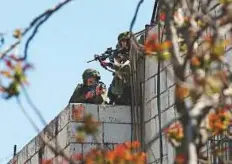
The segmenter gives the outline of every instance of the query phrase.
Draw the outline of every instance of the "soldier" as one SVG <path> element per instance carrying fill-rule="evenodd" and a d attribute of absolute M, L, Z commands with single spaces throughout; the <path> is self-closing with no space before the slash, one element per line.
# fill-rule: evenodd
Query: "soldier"
<path fill-rule="evenodd" d="M 126 57 L 129 58 L 130 44 L 130 39 L 131 33 L 129 32 L 122 32 L 124 33 L 120 33 L 118 36 L 118 42 L 116 46 L 117 49 L 121 51 L 119 52 Z M 116 56 L 111 56 L 110 59 L 111 62 L 115 61 L 113 60 L 115 57 Z"/>
<path fill-rule="evenodd" d="M 120 33 L 118 36 L 118 44 L 119 48 L 125 49 L 125 50 L 129 51 L 130 49 L 130 39 L 131 33 L 129 32 L 122 32 L 124 33 Z"/>
<path fill-rule="evenodd" d="M 78 84 L 69 101 L 69 103 L 85 103 L 98 104 L 102 104 L 104 101 L 104 95 L 106 92 L 106 87 L 104 83 L 100 81 L 100 79 L 101 77 L 99 72 L 93 69 L 87 69 L 82 73 L 83 84 Z"/>
<path fill-rule="evenodd" d="M 101 64 L 106 65 L 104 66 L 109 66 L 115 70 L 114 77 L 108 91 L 108 96 L 110 100 L 109 104 L 126 105 L 130 105 L 131 101 L 131 96 L 130 77 L 130 61 L 129 57 L 130 43 L 130 34 L 129 32 L 126 32 L 119 34 L 118 39 L 117 49 L 121 50 L 119 51 L 120 53 L 110 57 L 110 63 L 102 62 Z"/>

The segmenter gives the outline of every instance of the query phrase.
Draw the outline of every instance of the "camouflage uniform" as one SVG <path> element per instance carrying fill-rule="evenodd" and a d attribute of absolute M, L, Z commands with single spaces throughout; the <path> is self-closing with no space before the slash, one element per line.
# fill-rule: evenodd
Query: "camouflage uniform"
<path fill-rule="evenodd" d="M 122 53 L 112 57 L 111 58 L 110 60 L 112 64 L 112 67 L 118 74 L 114 76 L 112 83 L 110 85 L 108 92 L 108 96 L 110 100 L 110 104 L 112 104 L 114 102 L 119 105 L 129 105 L 131 102 L 131 96 L 130 77 L 130 65 L 126 65 L 125 67 L 121 68 L 114 62 L 118 60 L 120 62 L 124 63 L 128 61 L 129 61 L 129 51 L 130 45 L 129 41 L 130 37 L 130 33 L 129 32 L 125 32 L 118 35 L 118 41 L 117 48 L 120 49 L 124 48 L 123 49 Z M 126 48 L 121 46 L 120 43 L 121 39 L 122 41 L 123 39 L 127 41 L 127 46 Z"/>
<path fill-rule="evenodd" d="M 86 69 L 82 75 L 83 80 L 83 84 L 78 84 L 69 101 L 69 103 L 85 103 L 98 104 L 102 104 L 104 101 L 103 94 L 105 93 L 98 95 L 96 95 L 96 89 L 97 87 L 101 89 L 105 92 L 106 88 L 105 84 L 103 82 L 99 81 L 101 77 L 99 72 L 93 69 Z M 94 85 L 88 86 L 86 83 L 88 78 L 92 78 L 90 77 L 94 77 L 96 78 L 96 82 Z M 93 92 L 94 96 L 92 98 L 86 99 L 86 96 L 87 92 Z"/>

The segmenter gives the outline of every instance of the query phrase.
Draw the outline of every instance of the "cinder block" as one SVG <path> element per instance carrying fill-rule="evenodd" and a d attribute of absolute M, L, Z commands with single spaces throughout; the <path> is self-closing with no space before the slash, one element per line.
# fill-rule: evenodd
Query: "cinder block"
<path fill-rule="evenodd" d="M 39 157 L 37 152 L 31 159 L 31 163 L 34 164 L 39 164 Z"/>
<path fill-rule="evenodd" d="M 167 76 L 165 71 L 164 70 L 160 72 L 160 91 L 161 93 L 165 91 L 167 88 Z"/>
<path fill-rule="evenodd" d="M 40 148 L 44 146 L 44 143 L 42 139 L 40 138 L 44 136 L 42 135 L 45 133 L 41 132 L 35 137 L 35 141 L 36 147 L 35 149 L 37 149 L 34 151 L 38 152 Z"/>
<path fill-rule="evenodd" d="M 54 157 L 52 160 L 52 164 L 63 164 L 64 163 L 65 164 L 66 162 L 66 161 L 63 157 L 59 155 L 59 156 Z"/>
<path fill-rule="evenodd" d="M 169 106 L 171 106 L 175 104 L 175 86 L 174 86 L 170 88 L 169 89 Z"/>
<path fill-rule="evenodd" d="M 28 151 L 27 150 L 28 154 L 28 159 L 32 157 L 35 153 L 36 148 L 35 139 L 33 139 L 28 143 L 27 147 Z"/>
<path fill-rule="evenodd" d="M 63 149 L 67 146 L 68 142 L 69 133 L 68 130 L 68 126 L 65 126 L 58 134 L 56 139 L 57 139 L 58 144 L 59 142 L 60 149 Z"/>
<path fill-rule="evenodd" d="M 151 89 L 150 87 L 151 96 L 150 94 L 150 99 L 151 99 L 157 95 L 157 76 L 155 76 L 151 79 L 150 83 Z"/>
<path fill-rule="evenodd" d="M 151 104 L 152 102 L 151 101 L 146 103 L 145 104 L 144 117 L 145 121 L 149 121 L 147 120 L 151 119 L 151 113 L 152 109 Z"/>
<path fill-rule="evenodd" d="M 55 157 L 54 157 L 52 161 L 53 163 L 54 164 L 69 164 L 68 160 L 65 159 L 67 158 L 63 157 L 65 156 L 59 155 Z M 70 155 L 70 146 L 67 146 L 63 151 L 62 149 L 62 153 L 68 158 L 72 157 Z"/>
<path fill-rule="evenodd" d="M 27 147 L 25 147 L 19 152 L 18 157 L 18 164 L 24 164 L 27 160 L 28 159 L 27 156 Z"/>
<path fill-rule="evenodd" d="M 150 96 L 149 97 L 149 92 L 145 92 L 144 97 L 146 103 L 148 101 Z M 148 91 L 150 87 L 149 84 L 149 82 L 147 80 L 145 83 L 145 90 Z"/>
<path fill-rule="evenodd" d="M 169 87 L 173 86 L 175 82 L 173 76 L 174 78 L 174 72 L 172 64 L 171 66 L 170 64 L 167 68 L 168 72 L 167 77 L 167 87 Z"/>
<path fill-rule="evenodd" d="M 145 92 L 146 90 L 145 95 L 145 102 L 146 102 L 152 99 L 156 94 L 156 76 L 151 78 L 145 82 Z"/>
<path fill-rule="evenodd" d="M 67 125 L 70 119 L 70 115 L 71 111 L 70 113 L 71 109 L 69 104 L 59 115 L 57 119 L 58 119 L 58 132 L 62 131 L 60 130 L 62 129 Z"/>
<path fill-rule="evenodd" d="M 165 111 L 161 113 L 161 118 L 162 122 L 161 120 L 162 127 L 163 126 L 169 122 L 170 121 L 169 117 L 167 113 L 167 111 Z"/>
<path fill-rule="evenodd" d="M 72 143 L 68 146 L 67 150 L 68 148 L 71 156 L 77 154 L 78 153 L 82 153 L 82 149 L 83 145 L 78 143 Z"/>
<path fill-rule="evenodd" d="M 158 70 L 157 67 L 158 69 L 156 59 L 155 57 L 146 57 L 145 62 L 145 78 L 148 79 L 149 77 L 154 75 L 157 74 Z"/>
<path fill-rule="evenodd" d="M 155 98 L 151 100 L 151 110 L 150 108 L 151 112 L 151 118 L 153 118 L 158 115 L 157 101 L 157 98 Z M 146 109 L 145 108 L 145 110 L 146 110 Z"/>
<path fill-rule="evenodd" d="M 87 136 L 84 141 L 83 143 L 102 143 L 103 139 L 102 138 L 103 135 L 102 132 L 103 134 L 102 130 L 102 126 L 101 123 L 98 129 L 99 130 L 95 137 L 91 136 Z M 82 123 L 70 122 L 69 125 L 69 127 L 71 131 L 70 140 L 69 142 L 76 142 L 78 143 L 77 139 L 76 141 L 77 132 L 77 128 L 81 126 L 82 125 L 84 124 Z"/>
<path fill-rule="evenodd" d="M 131 124 L 116 124 L 104 123 L 103 127 L 104 135 L 104 143 L 122 143 L 126 141 L 130 141 L 131 139 Z"/>
<path fill-rule="evenodd" d="M 161 111 L 166 110 L 167 109 L 169 104 L 168 99 L 169 98 L 168 95 L 168 91 L 166 91 L 160 95 L 160 105 Z"/>
<path fill-rule="evenodd" d="M 170 121 L 171 120 L 172 120 L 176 117 L 175 110 L 174 106 L 171 107 L 166 111 L 167 115 L 167 122 L 166 123 Z M 163 125 L 164 125 L 164 124 L 163 123 Z"/>
<path fill-rule="evenodd" d="M 168 156 L 168 163 L 173 163 L 175 158 L 175 150 L 171 144 L 167 141 L 167 148 L 168 146 L 167 150 L 168 148 L 168 154 L 167 152 Z"/>
<path fill-rule="evenodd" d="M 116 144 L 106 143 L 103 145 L 105 150 L 113 150 Z"/>
<path fill-rule="evenodd" d="M 131 121 L 131 110 L 130 106 L 117 106 L 103 105 L 99 105 L 99 114 L 100 122 L 104 122 L 117 123 L 130 123 Z"/>
<path fill-rule="evenodd" d="M 155 154 L 150 148 L 147 152 L 148 158 L 147 157 L 147 161 L 149 164 L 153 163 L 151 164 L 155 163 L 153 164 L 158 163 L 160 162 L 158 162 L 159 156 L 159 154 Z"/>
<path fill-rule="evenodd" d="M 171 63 L 171 61 L 169 60 L 165 60 L 167 61 L 163 61 L 161 64 L 161 69 L 167 69 L 167 68 Z"/>
<path fill-rule="evenodd" d="M 94 149 L 98 147 L 98 146 L 102 146 L 99 144 L 83 144 L 83 153 L 84 155 L 92 149 Z"/>
<path fill-rule="evenodd" d="M 44 132 L 44 136 L 46 141 L 48 140 L 52 140 L 57 134 L 57 128 L 58 124 L 57 120 L 58 122 L 57 118 L 53 119 L 43 130 Z"/>
<path fill-rule="evenodd" d="M 162 141 L 163 153 L 164 155 L 168 154 L 168 150 L 169 152 L 168 147 L 168 141 L 166 137 L 166 134 L 163 134 L 162 137 Z"/>
<path fill-rule="evenodd" d="M 52 151 L 48 145 L 46 145 L 44 149 L 44 158 L 47 159 L 51 159 L 55 157 L 55 153 Z M 58 150 L 56 146 L 56 138 L 54 138 L 54 139 L 48 142 L 48 144 L 57 150 Z"/>
<path fill-rule="evenodd" d="M 150 142 L 158 132 L 159 131 L 158 126 L 159 123 L 157 118 L 154 118 L 152 119 L 148 122 L 145 124 L 145 129 L 146 133 L 145 140 L 146 143 Z"/>
<path fill-rule="evenodd" d="M 80 161 L 80 157 L 83 157 L 83 145 L 82 144 L 72 143 L 71 143 L 68 148 L 70 152 L 69 153 L 73 161 L 74 159 L 75 162 L 78 161 L 81 163 Z"/>
<path fill-rule="evenodd" d="M 168 160 L 168 158 L 165 153 L 165 156 L 163 158 L 162 164 L 170 164 Z M 173 163 L 172 161 L 171 163 Z"/>
<path fill-rule="evenodd" d="M 32 164 L 30 159 L 29 159 L 23 164 Z"/>
<path fill-rule="evenodd" d="M 71 110 L 70 115 L 70 120 L 73 121 L 81 121 L 81 119 L 79 120 L 74 119 L 76 118 L 76 115 L 85 116 L 83 115 L 89 114 L 93 115 L 96 120 L 98 120 L 99 114 L 98 109 L 98 105 L 92 104 L 83 104 L 77 103 L 75 104 L 70 104 L 70 110 L 71 108 L 70 112 Z"/>
<path fill-rule="evenodd" d="M 150 159 L 148 159 L 148 163 L 150 163 L 154 161 L 157 161 L 160 157 L 160 143 L 159 139 L 157 140 L 151 144 L 150 150 L 149 148 L 148 150 L 149 154 L 148 154 Z"/>

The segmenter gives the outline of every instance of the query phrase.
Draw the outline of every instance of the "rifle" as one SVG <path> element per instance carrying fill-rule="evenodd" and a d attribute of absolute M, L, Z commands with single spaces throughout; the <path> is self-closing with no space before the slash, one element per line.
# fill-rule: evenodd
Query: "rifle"
<path fill-rule="evenodd" d="M 89 61 L 86 62 L 89 63 L 95 61 L 103 61 L 107 59 L 109 57 L 113 55 L 114 55 L 117 50 L 113 50 L 110 46 L 110 48 L 106 48 L 108 49 L 103 53 L 100 55 L 95 54 L 94 57 L 94 59 Z"/>
<path fill-rule="evenodd" d="M 89 63 L 95 61 L 103 61 L 112 56 L 116 56 L 120 53 L 122 53 L 126 50 L 122 49 L 115 49 L 113 50 L 111 46 L 110 48 L 106 48 L 108 49 L 103 53 L 100 55 L 95 54 L 94 57 L 94 59 L 86 62 Z"/>
<path fill-rule="evenodd" d="M 120 51 L 116 49 L 114 50 L 111 48 L 107 48 L 107 50 L 103 53 L 100 55 L 95 54 L 94 57 L 94 59 L 86 62 L 89 63 L 95 61 L 99 61 L 101 63 L 103 63 L 101 62 L 112 56 L 114 56 L 118 54 L 119 52 L 120 54 Z M 105 65 L 101 64 L 102 67 L 107 70 L 114 73 L 115 72 L 111 70 L 106 67 Z"/>
<path fill-rule="evenodd" d="M 103 61 L 110 57 L 113 57 L 114 58 L 118 56 L 118 54 L 123 53 L 125 53 L 125 49 L 115 49 L 113 50 L 111 46 L 110 48 L 106 48 L 108 49 L 103 53 L 100 55 L 95 54 L 94 57 L 94 59 L 86 62 L 89 63 L 95 61 L 99 61 L 102 67 L 107 70 L 113 73 L 114 75 L 115 71 L 113 71 L 108 68 L 107 67 L 107 66 L 102 64 Z M 112 68 L 112 65 L 109 65 L 113 63 L 112 62 L 110 59 L 111 62 L 109 63 L 108 67 Z"/>

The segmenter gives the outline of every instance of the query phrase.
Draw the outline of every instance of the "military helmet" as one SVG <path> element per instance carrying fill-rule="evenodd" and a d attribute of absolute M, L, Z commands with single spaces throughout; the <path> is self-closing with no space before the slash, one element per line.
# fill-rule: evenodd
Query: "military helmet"
<path fill-rule="evenodd" d="M 118 41 L 120 41 L 124 39 L 130 39 L 130 34 L 132 33 L 128 32 L 122 32 L 124 33 L 120 33 L 118 36 Z"/>
<path fill-rule="evenodd" d="M 82 77 L 83 80 L 88 80 L 86 79 L 93 77 L 97 78 L 97 80 L 100 80 L 101 77 L 99 72 L 97 70 L 93 69 L 87 69 L 83 72 Z"/>

